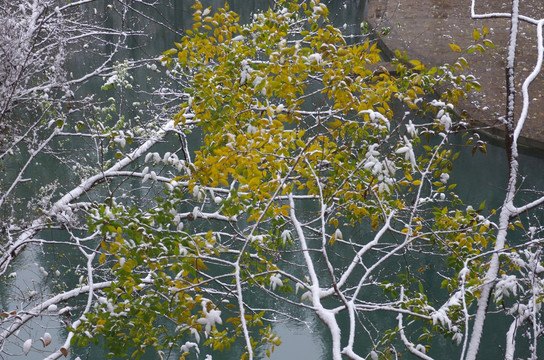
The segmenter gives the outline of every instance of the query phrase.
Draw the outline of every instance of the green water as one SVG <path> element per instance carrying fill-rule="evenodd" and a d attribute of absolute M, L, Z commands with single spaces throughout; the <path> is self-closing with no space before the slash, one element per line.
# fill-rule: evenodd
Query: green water
<path fill-rule="evenodd" d="M 464 147 L 459 139 L 459 150 L 462 154 L 453 166 L 463 171 L 454 171 L 450 182 L 458 184 L 458 193 L 466 203 L 477 204 L 486 201 L 487 209 L 498 208 L 503 199 L 503 192 L 506 182 L 506 158 L 503 149 L 488 144 L 488 155 L 471 155 L 471 149 Z M 71 286 L 78 283 L 77 275 L 64 276 L 64 266 L 76 261 L 81 257 L 78 252 L 68 247 L 60 247 L 56 248 L 56 255 L 45 254 L 38 250 L 26 252 L 16 262 L 17 278 L 0 289 L 0 302 L 4 308 L 13 308 L 16 304 L 16 293 L 29 288 L 36 289 L 40 293 L 53 292 L 61 281 Z M 313 314 L 299 309 L 293 309 L 295 316 L 303 321 L 299 322 L 280 320 L 274 326 L 274 330 L 282 339 L 283 345 L 276 349 L 272 356 L 272 360 L 292 360 L 307 359 L 326 360 L 330 359 L 330 336 L 325 328 Z M 165 31 L 162 27 L 152 24 L 147 29 L 153 33 L 149 39 L 133 40 L 134 45 L 143 45 L 125 55 L 135 59 L 152 54 L 159 54 L 170 47 L 180 37 L 175 32 Z M 346 31 L 355 33 L 364 17 L 364 1 L 326 1 L 331 12 L 331 18 L 336 26 L 342 27 L 346 23 Z M 521 170 L 525 177 L 524 187 L 533 188 L 541 183 L 544 166 L 544 161 L 540 158 L 523 154 L 520 159 Z M 177 0 L 170 9 L 164 10 L 172 27 L 180 32 L 191 23 L 191 1 Z M 504 343 L 504 331 L 491 331 L 485 339 L 480 358 L 489 359 L 501 357 L 500 344 Z M 260 0 L 253 1 L 239 0 L 230 0 L 229 4 L 233 10 L 240 13 L 243 21 L 249 18 L 254 11 L 269 6 L 270 1 Z M 70 177 L 64 166 L 57 164 L 47 164 L 31 170 L 32 177 L 46 179 L 66 174 L 63 181 L 70 182 Z M 40 325 L 56 332 L 54 339 L 63 339 L 67 333 L 55 319 L 45 316 L 40 321 Z M 89 350 L 83 349 L 77 350 L 77 354 L 70 355 L 73 360 L 78 354 L 82 359 L 97 360 L 105 358 L 105 351 L 98 347 Z M 441 342 L 444 352 L 439 359 L 453 359 L 458 357 L 458 349 Z M 66 233 L 52 230 L 41 234 L 42 238 L 59 240 L 68 239 Z M 235 347 L 232 353 L 214 353 L 213 360 L 239 358 L 240 349 Z M 98 81 L 81 91 L 91 93 L 100 93 Z M 486 325 L 497 329 L 507 328 L 508 324 L 495 323 L 492 318 Z M 359 342 L 355 350 L 369 351 L 371 344 Z M 75 73 L 79 66 L 85 66 L 93 59 L 87 59 L 73 64 Z M 30 335 L 34 338 L 39 338 L 42 328 L 35 328 Z M 262 299 L 262 306 L 276 306 L 270 299 Z M 217 7 L 223 6 L 223 1 L 212 1 L 205 3 Z M 36 270 L 35 263 L 41 265 L 47 271 L 47 275 Z M 135 73 L 135 81 L 140 82 L 145 80 Z M 21 358 L 30 359 L 41 359 L 40 355 Z M 412 358 L 403 351 L 403 359 Z M 32 192 L 31 185 L 23 191 Z M 61 343 L 57 342 L 52 345 L 59 347 Z M 264 358 L 264 354 L 259 352 L 259 357 Z M 147 359 L 155 359 L 151 354 Z M 147 99 L 134 99 L 142 102 Z M 198 136 L 192 139 L 198 142 Z M 431 285 L 438 287 L 439 283 Z"/>

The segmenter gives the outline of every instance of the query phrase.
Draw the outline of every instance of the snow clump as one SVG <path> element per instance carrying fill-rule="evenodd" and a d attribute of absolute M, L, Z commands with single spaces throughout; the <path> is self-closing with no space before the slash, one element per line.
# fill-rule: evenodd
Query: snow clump
<path fill-rule="evenodd" d="M 206 337 L 208 336 L 213 327 L 217 324 L 222 324 L 221 314 L 220 310 L 213 309 L 208 311 L 207 308 L 207 304 L 211 301 L 204 299 L 201 304 L 203 309 L 202 312 L 204 316 L 200 318 L 196 321 L 200 324 L 203 325 L 205 329 L 205 333 Z"/>
<path fill-rule="evenodd" d="M 271 286 L 272 290 L 275 290 L 277 286 L 279 287 L 283 286 L 283 283 L 281 279 L 281 275 L 277 274 L 274 274 L 270 276 L 270 288 Z"/>

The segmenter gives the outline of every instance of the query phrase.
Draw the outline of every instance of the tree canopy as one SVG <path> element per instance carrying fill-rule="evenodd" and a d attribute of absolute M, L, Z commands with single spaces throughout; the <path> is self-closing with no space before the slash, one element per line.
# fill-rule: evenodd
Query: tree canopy
<path fill-rule="evenodd" d="M 193 26 L 156 62 L 120 61 L 103 72 L 103 91 L 113 97 L 93 105 L 90 116 L 63 115 L 62 104 L 56 111 L 44 111 L 34 126 L 44 132 L 14 138 L 1 158 L 25 158 L 13 177 L 3 182 L 0 203 L 6 217 L 17 217 L 4 225 L 0 272 L 6 279 L 15 278 L 14 259 L 32 251 L 50 254 L 65 248 L 69 258 L 54 265 L 79 281 L 62 283 L 58 269 L 51 289 L 39 294 L 28 289 L 21 297 L 22 308 L 3 311 L 0 340 L 16 342 L 25 355 L 33 350 L 32 339 L 17 335 L 46 313 L 64 320 L 67 335 L 59 347 L 44 354 L 51 359 L 67 356 L 72 346 L 86 347 L 91 343 L 106 348 L 110 356 L 135 359 L 151 351 L 160 358 L 190 359 L 227 350 L 245 360 L 268 356 L 282 343 L 272 327 L 279 321 L 302 321 L 300 309 L 317 317 L 331 338 L 330 359 L 391 359 L 409 353 L 423 360 L 441 356 L 443 338 L 464 358 L 474 359 L 478 353 L 485 319 L 490 312 L 514 321 L 505 336 L 507 355 L 513 358 L 516 338 L 527 337 L 529 354 L 539 354 L 541 285 L 541 228 L 536 218 L 519 219 L 544 201 L 538 194 L 524 205 L 515 205 L 518 187 L 517 142 L 524 114 L 516 122 L 513 110 L 506 122 L 509 179 L 502 208 L 489 211 L 484 204 L 466 204 L 450 180 L 458 154 L 450 139 L 456 134 L 464 134 L 468 144 L 474 140 L 455 108 L 466 92 L 480 87 L 463 56 L 454 64 L 429 68 L 399 52 L 389 67 L 383 63 L 377 43 L 369 37 L 350 38 L 329 22 L 327 7 L 318 1 L 277 0 L 272 8 L 255 14 L 247 25 L 227 5 L 217 10 L 197 2 L 192 6 Z M 31 220 L 19 218 L 18 200 L 30 167 L 47 155 L 60 160 L 60 169 L 72 168 L 75 180 L 53 180 L 43 186 L 43 199 L 35 199 Z M 134 70 L 141 66 L 160 76 L 149 103 L 131 102 L 133 92 L 144 91 L 134 79 Z M 127 106 L 152 114 L 149 124 L 123 111 Z M 512 34 L 517 33 L 517 2 L 511 14 L 493 14 L 489 17 L 512 17 Z M 490 46 L 486 29 L 473 38 L 482 50 Z M 65 240 L 43 238 L 44 231 L 61 230 Z M 84 154 L 68 150 L 81 147 L 71 137 L 92 147 Z M 514 75 L 515 37 L 507 66 Z M 52 341 L 50 332 L 40 338 L 44 347 Z M 485 143 L 477 141 L 473 149 L 485 152 Z M 542 21 L 520 18 L 536 23 L 541 38 Z M 523 240 L 508 240 L 511 232 Z"/>

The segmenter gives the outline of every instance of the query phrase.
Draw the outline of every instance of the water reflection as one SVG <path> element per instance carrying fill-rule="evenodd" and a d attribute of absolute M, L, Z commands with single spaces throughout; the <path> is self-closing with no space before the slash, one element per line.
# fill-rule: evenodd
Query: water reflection
<path fill-rule="evenodd" d="M 277 347 L 270 357 L 271 360 L 289 360 L 312 359 L 330 359 L 330 354 L 324 343 L 323 334 L 319 334 L 319 329 L 324 328 L 319 324 L 315 324 L 316 320 L 310 320 L 307 324 L 287 323 L 278 323 L 273 328 L 275 333 L 282 337 L 282 343 L 280 347 Z M 259 356 L 260 359 L 266 356 Z"/>

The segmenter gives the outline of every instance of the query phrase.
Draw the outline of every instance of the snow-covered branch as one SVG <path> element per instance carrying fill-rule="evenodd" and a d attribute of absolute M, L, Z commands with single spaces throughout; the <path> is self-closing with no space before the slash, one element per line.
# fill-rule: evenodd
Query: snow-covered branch
<path fill-rule="evenodd" d="M 483 334 L 484 322 L 486 318 L 492 292 L 496 285 L 501 264 L 499 253 L 509 245 L 508 236 L 508 230 L 512 219 L 524 212 L 535 208 L 541 205 L 543 201 L 541 198 L 519 208 L 514 205 L 517 192 L 517 179 L 519 175 L 519 169 L 518 140 L 528 115 L 530 102 L 529 97 L 529 86 L 540 72 L 541 68 L 544 48 L 542 44 L 542 20 L 535 20 L 519 14 L 519 0 L 512 0 L 512 12 L 508 14 L 502 14 L 476 15 L 474 11 L 475 1 L 472 1 L 472 14 L 474 18 L 493 17 L 507 17 L 511 19 L 511 23 L 506 70 L 507 80 L 507 93 L 506 106 L 507 110 L 506 133 L 506 144 L 509 167 L 508 182 L 502 207 L 499 218 L 498 230 L 493 253 L 486 272 L 478 302 L 478 308 L 474 319 L 472 331 L 465 359 L 472 360 L 476 359 Z M 537 41 L 537 52 L 536 56 L 537 62 L 534 69 L 524 80 L 522 86 L 522 108 L 518 118 L 514 120 L 515 112 L 515 61 L 519 23 L 520 19 L 536 25 Z M 525 319 L 524 315 L 520 318 L 516 318 L 508 333 L 507 340 L 507 351 L 506 358 L 513 358 L 515 346 L 515 333 L 517 328 Z"/>

